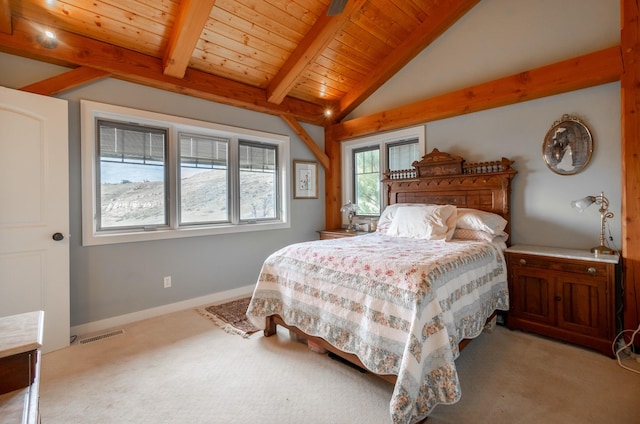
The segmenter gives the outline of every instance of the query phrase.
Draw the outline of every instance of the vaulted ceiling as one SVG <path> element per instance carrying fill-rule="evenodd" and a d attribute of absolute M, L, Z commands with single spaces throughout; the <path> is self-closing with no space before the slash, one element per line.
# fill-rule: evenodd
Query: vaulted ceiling
<path fill-rule="evenodd" d="M 282 117 L 297 132 L 327 170 L 325 177 L 328 228 L 339 226 L 340 174 L 339 160 L 331 160 L 301 129 L 298 120 L 328 127 L 330 131 L 324 145 L 332 157 L 339 158 L 339 146 L 336 140 L 473 112 L 620 80 L 622 101 L 623 199 L 623 245 L 626 281 L 637 281 L 628 287 L 625 323 L 635 327 L 640 321 L 640 278 L 640 237 L 640 188 L 637 163 L 640 147 L 639 91 L 640 81 L 640 15 L 637 2 L 621 0 L 621 45 L 451 92 L 400 108 L 349 121 L 341 121 L 355 108 L 480 1 L 476 0 L 347 0 L 342 13 L 328 14 L 331 0 L 0 0 L 0 51 L 68 67 L 72 70 L 20 89 L 51 96 L 97 80 L 110 77 Z M 41 34 L 46 30 L 52 31 L 57 39 L 48 42 Z M 327 118 L 326 109 L 334 112 Z"/>
<path fill-rule="evenodd" d="M 73 70 L 52 79 L 35 83 L 31 90 L 54 94 L 103 78 L 112 77 L 244 108 L 320 125 L 327 125 L 341 120 L 476 4 L 480 0 L 348 0 L 341 11 L 330 10 L 330 0 L 0 0 L 0 51 L 69 66 Z M 44 31 L 50 31 L 56 39 L 46 39 Z"/>

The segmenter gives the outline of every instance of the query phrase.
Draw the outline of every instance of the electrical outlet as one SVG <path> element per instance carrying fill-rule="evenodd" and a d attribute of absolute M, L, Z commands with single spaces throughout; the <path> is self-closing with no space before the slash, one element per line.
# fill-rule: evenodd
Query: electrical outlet
<path fill-rule="evenodd" d="M 164 288 L 168 288 L 172 286 L 171 280 L 171 276 L 165 276 L 163 280 L 164 286 Z"/>

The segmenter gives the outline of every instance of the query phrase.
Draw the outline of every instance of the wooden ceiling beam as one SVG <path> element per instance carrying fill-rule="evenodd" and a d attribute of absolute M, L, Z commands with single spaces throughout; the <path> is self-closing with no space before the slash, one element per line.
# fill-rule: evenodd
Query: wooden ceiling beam
<path fill-rule="evenodd" d="M 340 100 L 340 106 L 337 119 L 339 121 L 343 119 L 400 70 L 479 2 L 479 0 L 449 0 L 447 5 L 442 4 L 438 7 L 432 8 L 433 14 L 429 15 L 415 31 L 397 48 L 380 63 L 363 79 Z"/>
<path fill-rule="evenodd" d="M 265 90 L 189 68 L 183 79 L 163 75 L 161 59 L 149 56 L 65 31 L 57 31 L 58 45 L 55 49 L 43 48 L 37 41 L 33 30 L 27 21 L 14 17 L 12 35 L 0 33 L 0 51 L 20 56 L 71 67 L 84 66 L 110 73 L 115 78 L 163 90 L 170 91 L 219 103 L 273 115 L 291 115 L 301 121 L 323 126 L 326 124 L 323 106 L 288 97 L 279 105 L 267 102 Z"/>
<path fill-rule="evenodd" d="M 11 16 L 12 16 L 10 0 L 0 0 L 0 32 L 8 34 L 12 34 Z"/>
<path fill-rule="evenodd" d="M 390 110 L 325 127 L 325 151 L 330 159 L 332 167 L 325 174 L 326 228 L 338 228 L 341 224 L 341 215 L 338 210 L 341 200 L 340 147 L 343 140 L 410 126 L 517 103 L 616 81 L 620 79 L 623 69 L 620 47 L 616 46 L 593 53 L 452 92 Z M 637 137 L 637 120 L 631 112 L 627 118 L 636 120 L 636 124 L 629 124 L 627 155 L 626 161 L 634 166 L 633 158 L 637 157 L 638 148 Z M 637 102 L 637 75 L 629 80 L 628 90 Z M 636 296 L 633 301 L 637 307 L 632 314 L 634 320 L 638 319 L 640 307 L 640 296 Z M 629 56 L 629 63 L 636 63 L 637 51 Z M 631 190 L 636 206 L 638 203 L 637 190 Z"/>
<path fill-rule="evenodd" d="M 341 14 L 334 16 L 321 15 L 309 31 L 304 37 L 268 85 L 267 94 L 268 101 L 277 104 L 281 103 L 289 92 L 302 77 L 306 69 L 311 65 L 349 21 L 352 15 L 360 10 L 367 0 L 358 0 L 348 2 L 346 7 Z"/>
<path fill-rule="evenodd" d="M 89 83 L 109 77 L 109 73 L 104 71 L 86 67 L 79 67 L 72 70 L 56 76 L 37 82 L 21 88 L 20 90 L 47 96 L 53 96 L 58 94 Z"/>
<path fill-rule="evenodd" d="M 290 127 L 301 139 L 304 143 L 312 152 L 325 169 L 329 169 L 330 163 L 329 158 L 323 151 L 315 142 L 312 138 L 304 129 L 295 118 L 287 115 L 281 115 L 281 117 Z"/>
<path fill-rule="evenodd" d="M 386 111 L 332 125 L 329 131 L 334 139 L 341 140 L 367 135 L 382 131 L 397 129 L 461 115 L 586 88 L 619 80 L 622 72 L 622 60 L 619 45 L 610 48 L 495 80 L 455 91 Z"/>
<path fill-rule="evenodd" d="M 196 46 L 215 3 L 215 0 L 181 0 L 178 13 L 171 32 L 163 60 L 163 67 L 165 75 L 179 78 L 183 78 Z"/>

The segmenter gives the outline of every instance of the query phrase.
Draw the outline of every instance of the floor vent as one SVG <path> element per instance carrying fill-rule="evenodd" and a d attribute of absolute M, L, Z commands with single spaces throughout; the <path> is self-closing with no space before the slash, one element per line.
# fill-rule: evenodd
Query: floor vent
<path fill-rule="evenodd" d="M 94 342 L 107 338 L 113 337 L 115 336 L 124 334 L 124 330 L 120 329 L 121 330 L 117 330 L 102 334 L 83 339 L 78 342 L 80 344 L 85 344 Z"/>

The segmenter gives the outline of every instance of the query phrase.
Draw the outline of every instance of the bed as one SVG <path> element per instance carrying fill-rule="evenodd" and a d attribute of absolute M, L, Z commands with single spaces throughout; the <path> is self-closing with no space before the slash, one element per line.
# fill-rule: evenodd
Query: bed
<path fill-rule="evenodd" d="M 508 241 L 510 184 L 516 173 L 510 160 L 467 164 L 461 157 L 434 150 L 413 164 L 412 170 L 386 172 L 383 182 L 387 205 L 380 217 L 376 232 L 360 236 L 298 243 L 280 249 L 265 260 L 247 312 L 248 319 L 268 336 L 275 334 L 278 324 L 314 344 L 395 384 L 389 408 L 393 424 L 408 424 L 423 421 L 437 404 L 451 404 L 459 400 L 461 392 L 454 361 L 468 341 L 478 336 L 498 310 L 508 310 L 507 274 L 503 251 Z"/>

